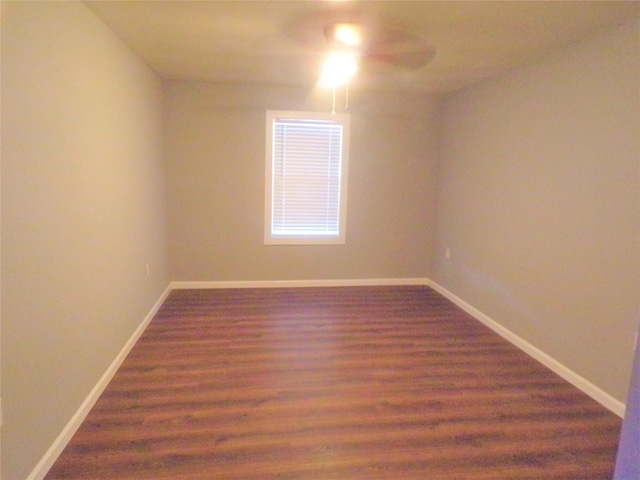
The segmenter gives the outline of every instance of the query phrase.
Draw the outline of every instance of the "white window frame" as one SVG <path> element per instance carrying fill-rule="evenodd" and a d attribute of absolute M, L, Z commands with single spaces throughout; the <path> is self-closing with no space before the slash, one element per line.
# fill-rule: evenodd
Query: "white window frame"
<path fill-rule="evenodd" d="M 265 197 L 265 212 L 264 245 L 329 245 L 344 244 L 346 240 L 347 192 L 349 156 L 350 118 L 349 114 L 336 114 L 320 112 L 281 111 L 275 110 L 267 110 L 266 115 Z M 272 232 L 274 180 L 274 122 L 278 119 L 288 119 L 311 120 L 334 123 L 342 126 L 342 143 L 340 177 L 338 234 L 294 234 L 290 233 L 280 234 Z"/>

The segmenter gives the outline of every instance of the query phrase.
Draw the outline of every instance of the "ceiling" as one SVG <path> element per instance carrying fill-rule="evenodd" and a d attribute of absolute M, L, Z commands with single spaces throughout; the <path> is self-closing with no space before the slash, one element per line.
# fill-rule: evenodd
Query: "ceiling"
<path fill-rule="evenodd" d="M 640 17 L 640 1 L 401 1 L 277 0 L 228 1 L 87 1 L 88 7 L 104 21 L 163 78 L 313 86 L 319 77 L 322 61 L 328 49 L 323 31 L 327 23 L 344 19 L 355 20 L 369 26 L 382 26 L 401 30 L 427 40 L 437 51 L 433 60 L 422 68 L 385 67 L 360 71 L 353 83 L 364 88 L 425 91 L 431 93 L 446 93 L 526 63 L 576 41 L 590 37 Z"/>

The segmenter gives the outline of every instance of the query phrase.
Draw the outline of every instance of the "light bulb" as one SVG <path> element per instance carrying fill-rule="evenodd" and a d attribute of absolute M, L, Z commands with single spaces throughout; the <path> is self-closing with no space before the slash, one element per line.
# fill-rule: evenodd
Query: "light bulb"
<path fill-rule="evenodd" d="M 352 47 L 358 47 L 362 42 L 362 40 L 359 26 L 352 24 L 337 24 L 334 28 L 333 35 L 336 42 L 341 45 Z"/>
<path fill-rule="evenodd" d="M 358 66 L 357 55 L 352 52 L 346 51 L 335 51 L 330 54 L 325 62 L 320 80 L 321 85 L 333 88 L 345 84 L 351 79 L 356 72 Z"/>

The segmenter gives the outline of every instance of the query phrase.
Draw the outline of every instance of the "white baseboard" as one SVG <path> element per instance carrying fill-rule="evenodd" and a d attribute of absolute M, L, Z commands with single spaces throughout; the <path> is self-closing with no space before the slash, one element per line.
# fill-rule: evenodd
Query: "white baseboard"
<path fill-rule="evenodd" d="M 27 478 L 26 480 L 42 480 L 67 445 L 105 389 L 128 354 L 138 340 L 161 306 L 171 291 L 171 284 L 165 290 L 138 327 L 131 336 L 117 356 L 94 387 L 73 416 L 34 469 Z"/>
<path fill-rule="evenodd" d="M 431 281 L 428 285 L 462 309 L 539 362 L 620 417 L 624 417 L 626 407 L 624 403 L 616 399 L 544 352 L 512 332 L 474 307 L 440 285 Z"/>
<path fill-rule="evenodd" d="M 313 280 L 276 280 L 254 281 L 174 281 L 171 285 L 172 289 L 218 289 L 241 288 L 287 288 L 310 287 L 362 286 L 408 285 L 429 285 L 430 281 L 425 278 L 387 278 L 385 279 L 335 279 Z"/>

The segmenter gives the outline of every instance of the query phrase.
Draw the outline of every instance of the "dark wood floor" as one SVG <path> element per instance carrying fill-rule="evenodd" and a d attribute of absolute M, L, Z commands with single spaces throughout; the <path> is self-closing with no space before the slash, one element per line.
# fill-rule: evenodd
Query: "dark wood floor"
<path fill-rule="evenodd" d="M 412 479 L 610 479 L 622 420 L 426 287 L 327 288 L 173 291 L 48 475 L 46 479 L 211 479 L 240 480 L 295 479 L 305 480 Z"/>

